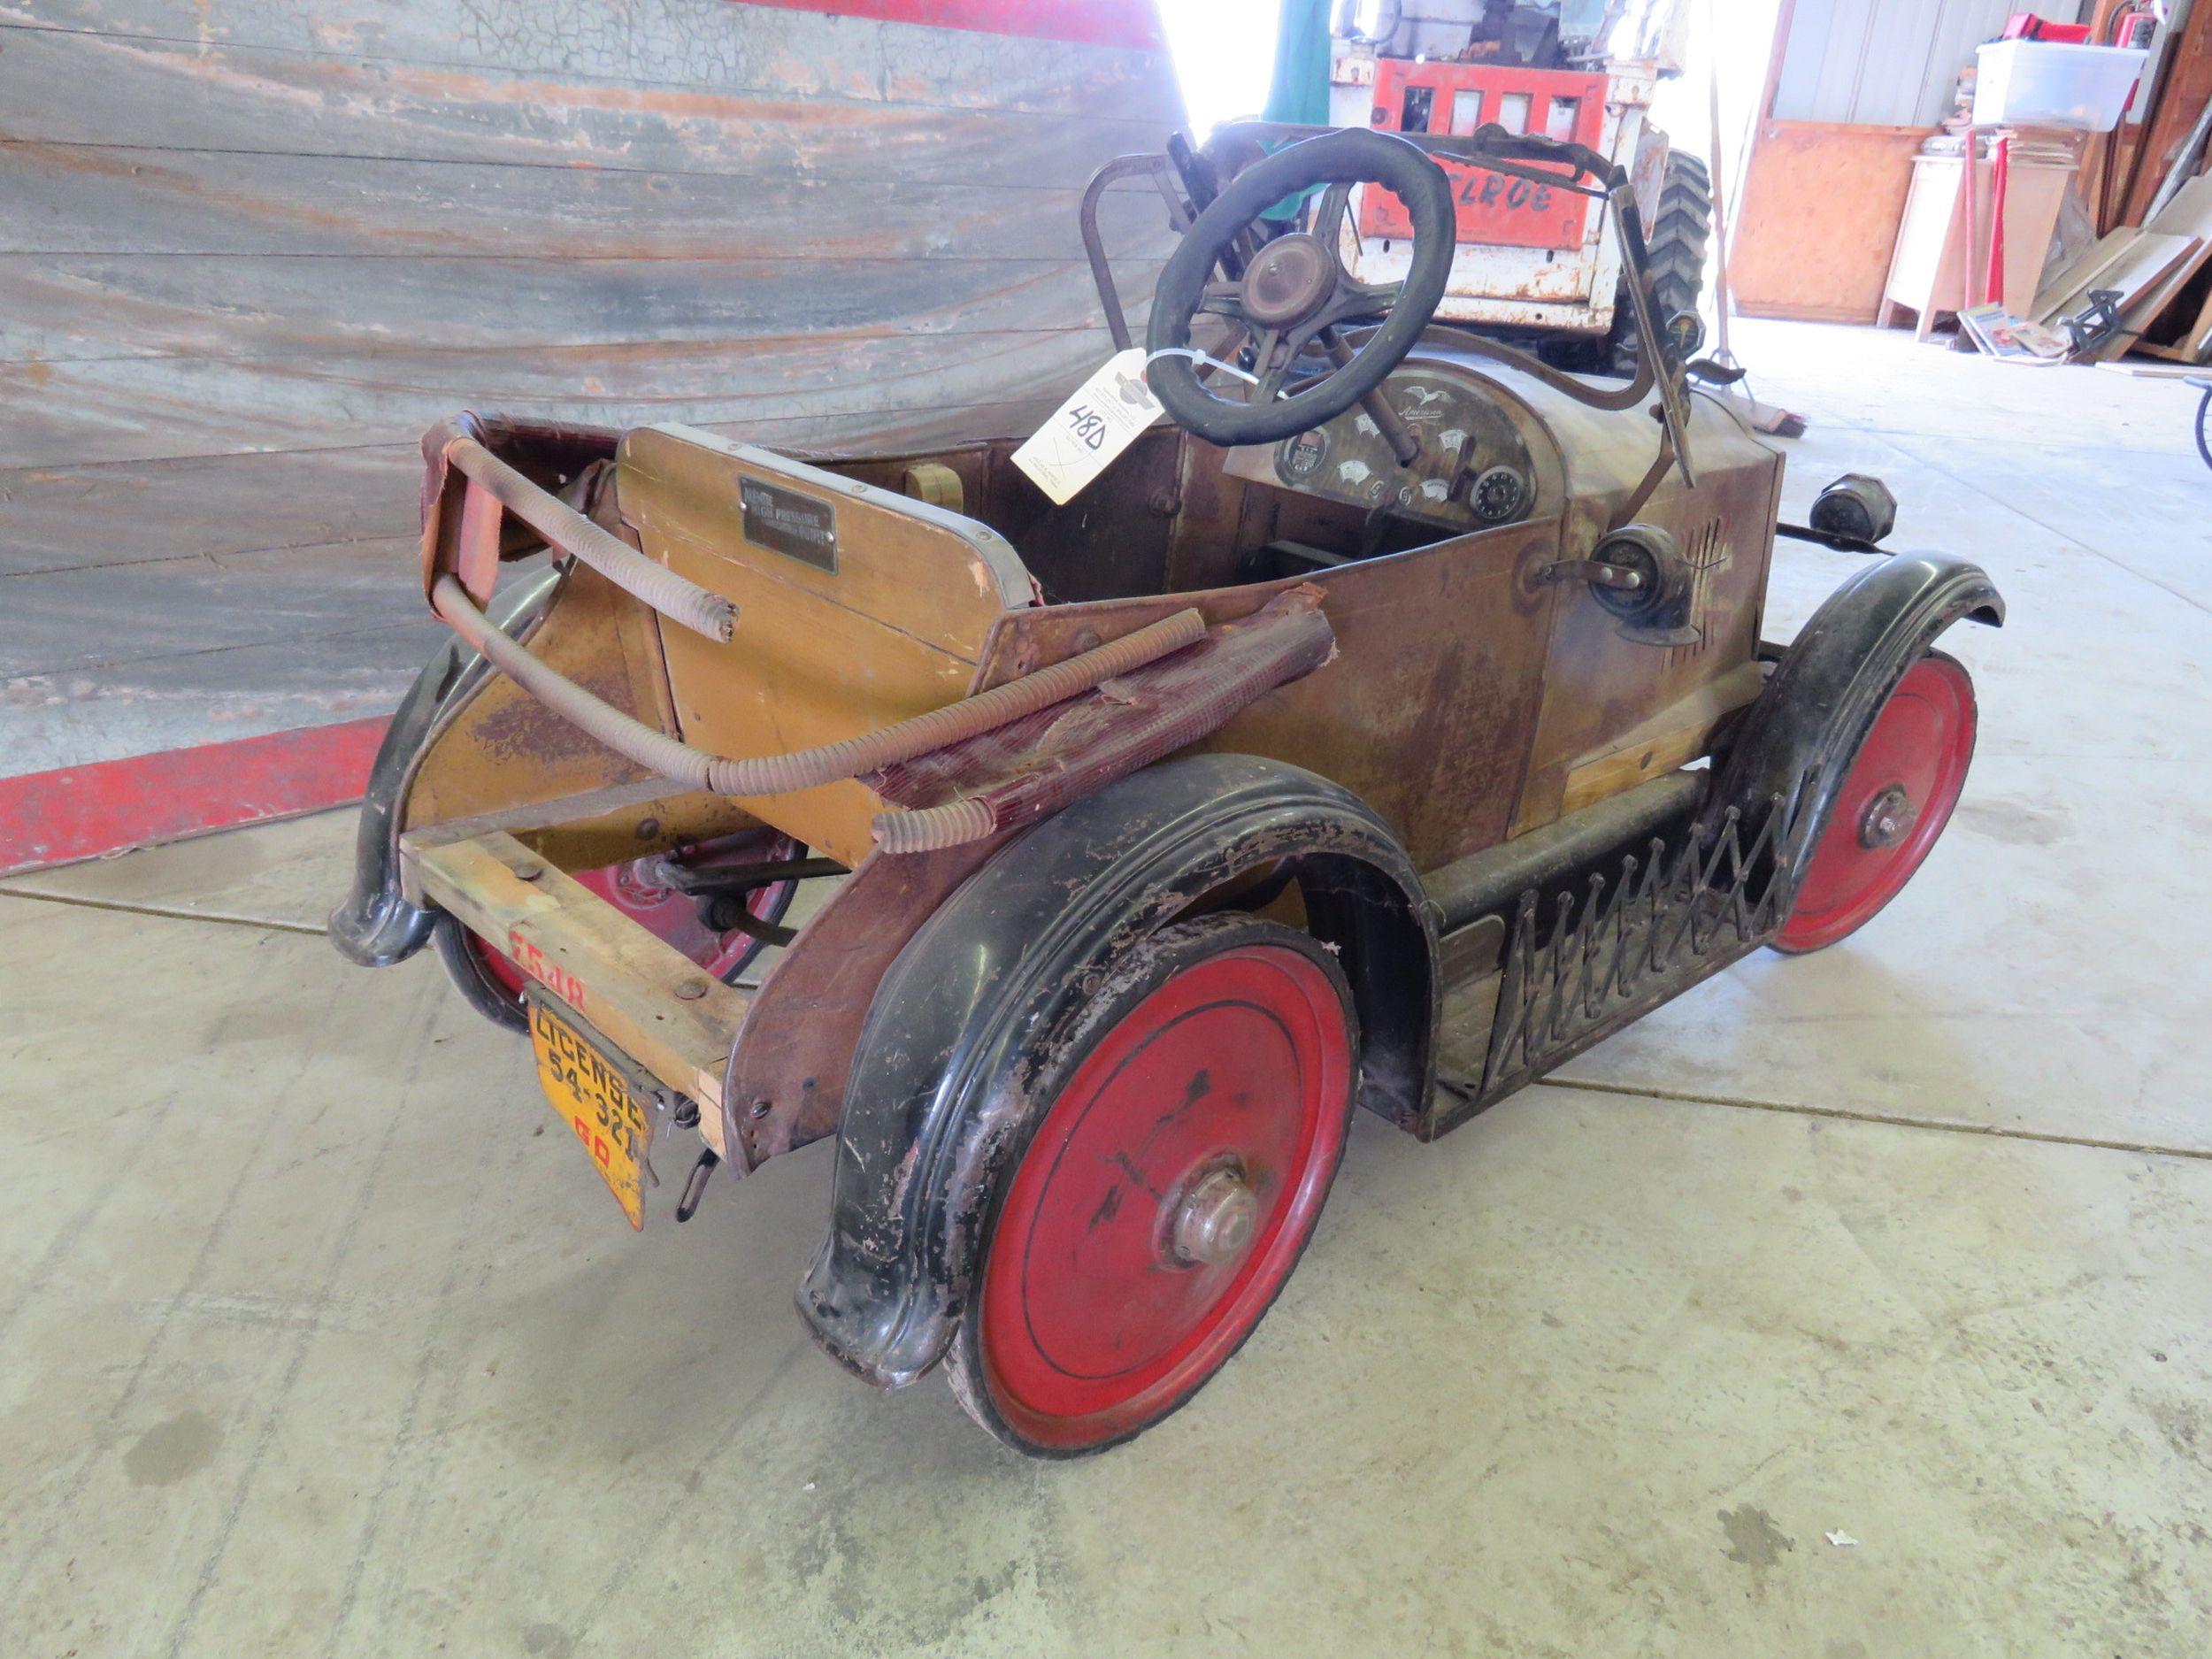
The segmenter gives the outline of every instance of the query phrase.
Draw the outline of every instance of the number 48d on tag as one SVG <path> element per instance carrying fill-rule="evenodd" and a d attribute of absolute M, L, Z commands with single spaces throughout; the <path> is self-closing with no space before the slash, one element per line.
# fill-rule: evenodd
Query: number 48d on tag
<path fill-rule="evenodd" d="M 1089 377 L 1056 413 L 1013 454 L 1012 460 L 1057 504 L 1064 504 L 1099 475 L 1163 411 L 1143 378 L 1145 353 L 1140 347 L 1118 352 Z"/>

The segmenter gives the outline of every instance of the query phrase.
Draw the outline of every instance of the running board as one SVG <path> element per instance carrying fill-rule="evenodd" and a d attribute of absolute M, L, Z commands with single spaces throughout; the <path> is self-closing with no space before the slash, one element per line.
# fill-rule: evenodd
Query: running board
<path fill-rule="evenodd" d="M 1440 915 L 1441 979 L 1447 988 L 1497 970 L 1504 938 L 1500 916 L 1510 913 L 1524 893 L 1610 861 L 1623 849 L 1678 828 L 1693 816 L 1711 784 L 1710 770 L 1675 772 L 1593 803 L 1545 826 L 1462 858 L 1424 877 L 1424 887 Z"/>
<path fill-rule="evenodd" d="M 1483 940 L 1484 958 L 1469 979 L 1447 995 L 1447 1010 L 1479 1018 L 1450 1041 L 1418 1134 L 1425 1140 L 1445 1133 L 1767 942 L 1781 926 L 1792 892 L 1776 872 L 1793 866 L 1778 797 L 1751 823 L 1732 808 L 1663 823 L 1642 836 L 1624 838 L 1571 870 L 1531 881 L 1502 909 L 1490 910 L 1459 933 Z"/>

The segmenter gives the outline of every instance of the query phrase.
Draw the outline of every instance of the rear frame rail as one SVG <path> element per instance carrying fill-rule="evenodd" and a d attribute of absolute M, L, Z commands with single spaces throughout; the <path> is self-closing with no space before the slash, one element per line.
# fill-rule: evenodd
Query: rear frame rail
<path fill-rule="evenodd" d="M 735 1039 L 751 1006 L 751 994 L 728 986 L 502 830 L 446 839 L 433 832 L 412 832 L 401 839 L 403 879 L 411 902 L 434 905 L 509 956 L 527 976 L 543 985 L 660 1083 L 698 1104 L 700 1133 L 723 1156 L 723 1081 Z"/>

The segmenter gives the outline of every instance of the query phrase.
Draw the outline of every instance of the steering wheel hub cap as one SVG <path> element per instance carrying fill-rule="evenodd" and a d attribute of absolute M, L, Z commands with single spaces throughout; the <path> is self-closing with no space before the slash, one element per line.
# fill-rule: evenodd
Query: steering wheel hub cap
<path fill-rule="evenodd" d="M 1302 232 L 1283 235 L 1266 244 L 1249 264 L 1243 279 L 1240 302 L 1247 318 L 1263 327 L 1279 328 L 1293 326 L 1317 313 L 1334 294 L 1338 268 L 1335 257 L 1318 237 Z"/>

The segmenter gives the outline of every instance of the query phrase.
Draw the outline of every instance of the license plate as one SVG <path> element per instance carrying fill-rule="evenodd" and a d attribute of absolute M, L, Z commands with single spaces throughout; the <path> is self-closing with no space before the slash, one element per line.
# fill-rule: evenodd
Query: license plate
<path fill-rule="evenodd" d="M 566 1125 L 617 1200 L 633 1228 L 641 1230 L 654 1111 L 649 1095 L 582 1029 L 580 1022 L 540 994 L 529 997 L 531 1035 L 541 1087 L 554 1111 Z"/>

